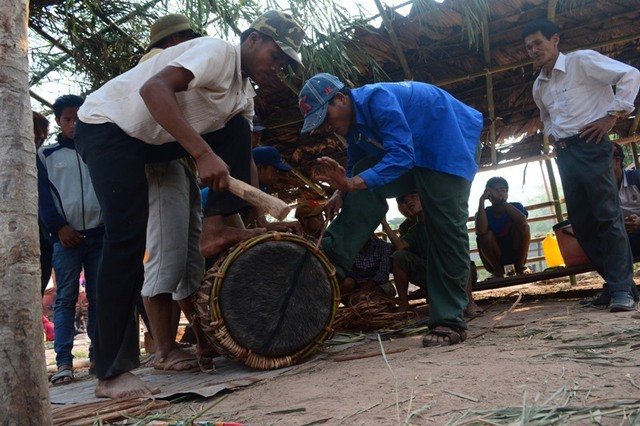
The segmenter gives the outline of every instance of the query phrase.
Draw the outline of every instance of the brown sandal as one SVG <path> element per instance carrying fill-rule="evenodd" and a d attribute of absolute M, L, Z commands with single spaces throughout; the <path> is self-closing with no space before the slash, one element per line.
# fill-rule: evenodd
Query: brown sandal
<path fill-rule="evenodd" d="M 429 347 L 448 346 L 460 343 L 465 341 L 467 336 L 466 330 L 460 329 L 454 329 L 447 326 L 448 330 L 438 329 L 431 329 L 423 339 L 422 343 L 424 347 Z M 439 341 L 428 339 L 429 336 L 437 336 L 448 337 L 449 340 Z"/>

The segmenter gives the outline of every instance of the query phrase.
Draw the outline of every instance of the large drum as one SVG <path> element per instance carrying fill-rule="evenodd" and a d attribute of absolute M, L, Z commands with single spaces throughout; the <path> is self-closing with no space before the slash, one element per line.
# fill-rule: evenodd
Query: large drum
<path fill-rule="evenodd" d="M 198 320 L 211 343 L 222 355 L 257 369 L 274 369 L 291 365 L 313 353 L 332 332 L 331 326 L 339 304 L 339 288 L 334 268 L 323 254 L 309 241 L 293 234 L 273 232 L 254 237 L 231 248 L 205 275 L 202 286 L 194 296 Z"/>

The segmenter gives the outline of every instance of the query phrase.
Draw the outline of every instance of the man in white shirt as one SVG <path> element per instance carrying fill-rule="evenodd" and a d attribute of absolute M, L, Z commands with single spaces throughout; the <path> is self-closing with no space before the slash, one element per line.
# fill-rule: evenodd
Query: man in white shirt
<path fill-rule="evenodd" d="M 634 110 L 634 102 L 640 87 L 640 72 L 634 68 L 590 50 L 581 50 L 564 55 L 558 51 L 559 31 L 554 23 L 544 20 L 530 22 L 524 29 L 522 36 L 528 53 L 535 65 L 543 67 L 533 86 L 533 97 L 540 110 L 540 117 L 544 125 L 544 132 L 557 149 L 557 162 L 563 185 L 568 213 L 577 239 L 600 275 L 604 278 L 611 297 L 609 308 L 613 312 L 635 310 L 636 304 L 632 296 L 633 276 L 633 260 L 625 229 L 616 182 L 611 165 L 613 150 L 608 134 L 618 118 L 626 116 Z M 616 87 L 615 95 L 612 86 Z"/>
<path fill-rule="evenodd" d="M 223 40 L 205 37 L 188 41 L 167 49 L 106 84 L 88 97 L 78 114 L 76 141 L 80 154 L 88 165 L 101 206 L 106 230 L 102 262 L 98 275 L 96 350 L 96 396 L 113 398 L 147 396 L 155 391 L 130 372 L 138 366 L 138 332 L 134 318 L 134 304 L 143 282 L 143 263 L 148 207 L 148 192 L 144 163 L 155 161 L 167 161 L 189 154 L 195 159 L 201 181 L 212 189 L 206 205 L 200 251 L 207 256 L 215 255 L 225 246 L 262 232 L 228 227 L 224 220 L 248 206 L 245 202 L 227 192 L 229 174 L 250 184 L 251 145 L 250 122 L 253 115 L 253 98 L 255 93 L 250 80 L 260 84 L 277 75 L 282 69 L 300 64 L 299 51 L 304 35 L 302 28 L 288 15 L 277 11 L 269 11 L 259 17 L 241 37 L 241 44 L 237 46 Z"/>

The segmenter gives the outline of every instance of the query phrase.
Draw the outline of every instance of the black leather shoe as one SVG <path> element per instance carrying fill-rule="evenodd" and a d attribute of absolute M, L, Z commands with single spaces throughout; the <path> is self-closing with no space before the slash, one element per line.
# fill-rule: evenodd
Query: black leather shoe
<path fill-rule="evenodd" d="M 632 311 L 636 309 L 636 303 L 630 293 L 625 291 L 617 291 L 612 294 L 611 299 L 611 303 L 609 306 L 611 312 L 615 312 Z"/>

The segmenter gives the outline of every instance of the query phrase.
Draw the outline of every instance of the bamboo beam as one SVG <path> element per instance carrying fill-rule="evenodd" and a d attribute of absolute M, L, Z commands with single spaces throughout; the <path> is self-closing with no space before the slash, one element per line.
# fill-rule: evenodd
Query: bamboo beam
<path fill-rule="evenodd" d="M 511 166 L 524 164 L 535 161 L 539 161 L 547 159 L 551 159 L 555 157 L 555 153 L 551 153 L 545 155 L 545 154 L 532 157 L 522 158 L 515 160 L 501 163 L 482 166 L 479 168 L 478 173 L 493 170 L 495 171 L 505 167 L 511 167 Z"/>
<path fill-rule="evenodd" d="M 374 0 L 382 18 L 385 28 L 390 38 L 392 44 L 395 50 L 395 53 L 399 60 L 401 64 L 406 80 L 413 80 L 413 77 L 409 67 L 408 62 L 405 55 L 401 45 L 393 28 L 393 25 L 390 18 L 387 14 L 382 5 L 380 0 Z"/>
<path fill-rule="evenodd" d="M 42 104 L 46 106 L 51 109 L 53 109 L 53 105 L 48 101 L 31 90 L 29 90 L 29 92 L 30 96 Z"/>
<path fill-rule="evenodd" d="M 466 75 L 438 81 L 431 84 L 439 87 L 463 81 L 468 81 L 491 74 L 494 74 L 530 65 L 534 62 L 530 58 L 513 63 L 502 65 L 490 68 L 486 68 L 477 72 Z M 640 39 L 640 33 L 636 33 L 630 35 L 596 43 L 578 48 L 565 51 L 568 53 L 578 50 L 585 49 L 590 49 L 592 50 L 611 45 L 625 43 Z"/>
<path fill-rule="evenodd" d="M 311 189 L 318 194 L 324 198 L 328 198 L 328 195 L 324 189 L 305 175 L 298 169 L 292 166 L 292 170 L 291 171 Z"/>

